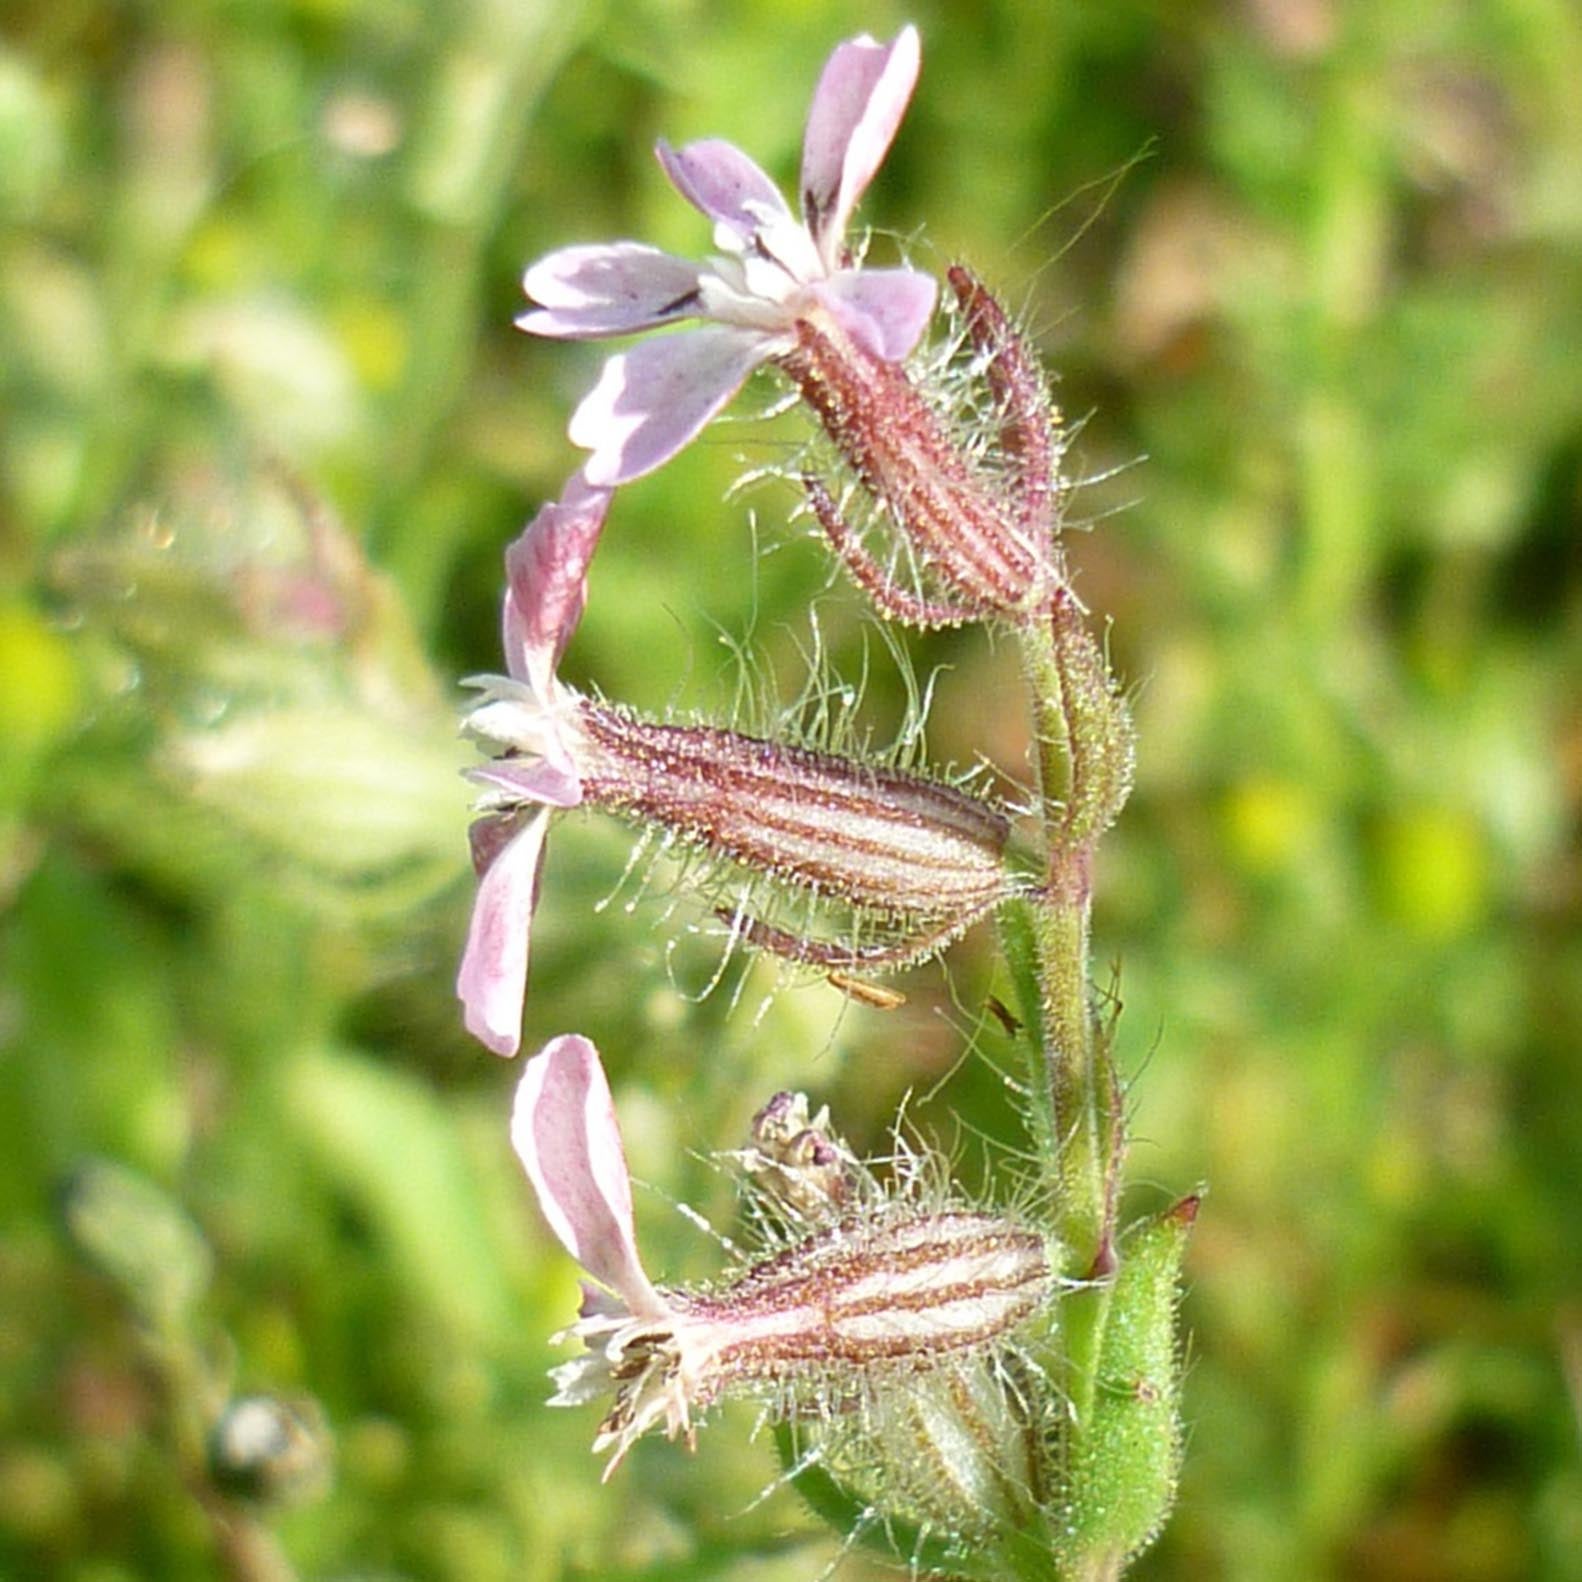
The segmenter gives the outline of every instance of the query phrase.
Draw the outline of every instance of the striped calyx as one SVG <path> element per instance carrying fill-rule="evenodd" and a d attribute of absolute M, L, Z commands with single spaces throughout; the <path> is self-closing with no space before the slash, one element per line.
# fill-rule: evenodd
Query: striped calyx
<path fill-rule="evenodd" d="M 964 1210 L 929 1212 L 910 1204 L 875 1204 L 793 1243 L 711 1292 L 663 1292 L 664 1315 L 612 1321 L 592 1314 L 572 1329 L 595 1349 L 556 1372 L 563 1402 L 587 1399 L 598 1386 L 615 1386 L 616 1402 L 602 1424 L 594 1449 L 614 1448 L 617 1461 L 644 1429 L 663 1420 L 669 1433 L 692 1432 L 695 1415 L 725 1396 L 753 1396 L 771 1401 L 778 1415 L 841 1425 L 855 1406 L 866 1408 L 898 1391 L 910 1398 L 924 1377 L 940 1375 L 940 1410 L 949 1411 L 960 1366 L 993 1356 L 1051 1300 L 1055 1277 L 1044 1235 L 995 1215 Z"/>
<path fill-rule="evenodd" d="M 1054 536 L 1064 486 L 1058 470 L 1062 447 L 1056 411 L 1048 399 L 1036 364 L 995 299 L 963 268 L 950 273 L 996 433 L 994 470 L 973 455 L 902 366 L 876 357 L 830 318 L 809 317 L 798 323 L 795 347 L 778 359 L 882 522 L 887 546 L 876 554 L 866 534 L 849 523 L 829 486 L 811 474 L 803 479 L 814 514 L 844 567 L 885 617 L 923 628 L 999 619 L 1022 625 L 1037 618 L 1064 580 Z"/>
<path fill-rule="evenodd" d="M 891 1368 L 920 1372 L 951 1356 L 991 1346 L 1036 1312 L 1051 1292 L 1051 1271 L 1043 1236 L 988 1214 L 960 1211 L 925 1213 L 904 1206 L 891 1213 L 845 1221 L 753 1266 L 726 1289 L 686 1300 L 687 1320 L 715 1332 L 715 1367 L 758 1382 L 795 1384 L 810 1370 L 848 1372 L 854 1385 L 864 1375 Z"/>
<path fill-rule="evenodd" d="M 910 1151 L 901 1138 L 887 1179 L 863 1164 L 802 1094 L 777 1093 L 755 1117 L 749 1145 L 738 1154 L 761 1253 L 718 1285 L 698 1291 L 655 1286 L 637 1252 L 629 1176 L 609 1088 L 596 1048 L 577 1034 L 555 1038 L 527 1063 L 514 1105 L 511 1137 L 550 1228 L 588 1276 L 580 1318 L 567 1332 L 587 1349 L 554 1371 L 557 1406 L 612 1399 L 593 1446 L 611 1452 L 606 1477 L 651 1427 L 692 1441 L 701 1414 L 727 1396 L 755 1398 L 800 1441 L 799 1467 L 850 1487 L 865 1506 L 959 1544 L 975 1535 L 994 1545 L 1028 1524 L 1049 1481 L 1046 1463 L 1057 1400 L 1036 1360 L 1057 1322 L 1059 1245 L 1028 1221 L 944 1199 L 927 1185 L 935 1161 Z"/>
<path fill-rule="evenodd" d="M 787 958 L 829 968 L 893 965 L 933 953 L 1017 890 L 1003 858 L 1012 827 L 1007 811 L 986 798 L 930 777 L 711 726 L 652 722 L 614 705 L 581 698 L 568 731 L 584 800 L 662 834 L 667 843 L 724 862 L 716 894 L 731 901 L 730 869 L 759 884 L 742 903 L 724 907 L 742 939 Z M 823 908 L 824 928 L 780 926 L 758 914 L 776 895 L 802 898 Z"/>

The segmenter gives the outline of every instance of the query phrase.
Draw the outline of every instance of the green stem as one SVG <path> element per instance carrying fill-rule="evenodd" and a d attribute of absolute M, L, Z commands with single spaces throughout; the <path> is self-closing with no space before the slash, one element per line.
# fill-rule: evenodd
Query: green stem
<path fill-rule="evenodd" d="M 1072 779 L 1071 734 L 1066 709 L 1065 691 L 1050 623 L 1041 621 L 1019 629 L 1024 667 L 1030 687 L 1034 734 L 1034 755 L 1046 833 L 1053 845 L 1064 823 L 1066 807 L 1063 796 Z"/>
<path fill-rule="evenodd" d="M 1090 868 L 1091 850 L 1081 849 L 1072 853 L 1051 853 L 1050 893 L 1034 903 L 1033 914 L 1042 1001 L 1050 1105 L 1057 1127 L 1063 1235 L 1077 1274 L 1086 1274 L 1102 1250 L 1106 1188 L 1096 1102 L 1095 1044 L 1088 980 L 1090 901 L 1085 883 L 1077 876 Z"/>
<path fill-rule="evenodd" d="M 1093 776 L 1084 759 L 1085 733 L 1075 729 L 1075 703 L 1066 686 L 1051 624 L 1041 623 L 1022 629 L 1023 656 L 1030 684 L 1047 862 L 1044 888 L 1029 904 L 1039 1014 L 1030 1031 L 1036 1065 L 1035 1076 L 1056 1153 L 1062 1235 L 1076 1273 L 1087 1274 L 1102 1257 L 1107 1236 L 1108 1173 L 1096 1067 L 1096 1048 L 1089 982 L 1089 950 L 1093 839 L 1072 836 L 1074 805 L 1068 794 Z"/>
<path fill-rule="evenodd" d="M 1043 1136 L 1058 1186 L 1057 1223 L 1071 1274 L 1090 1283 L 1068 1295 L 1062 1310 L 1063 1365 L 1076 1434 L 1092 1421 L 1099 1359 L 1113 1291 L 1115 1197 L 1120 1144 L 1118 1092 L 1107 1040 L 1096 1026 L 1090 980 L 1092 876 L 1096 840 L 1115 815 L 1130 783 L 1132 754 L 1130 724 L 1123 700 L 1115 693 L 1101 649 L 1086 633 L 1075 605 L 1064 604 L 1046 622 L 1024 629 L 1021 642 L 1031 693 L 1046 856 L 1044 887 L 1028 904 L 1026 933 L 1037 1012 L 1028 1018 Z"/>

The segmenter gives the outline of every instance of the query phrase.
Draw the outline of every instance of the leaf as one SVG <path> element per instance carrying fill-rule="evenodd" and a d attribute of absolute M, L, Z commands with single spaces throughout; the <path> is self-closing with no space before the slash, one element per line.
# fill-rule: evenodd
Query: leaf
<path fill-rule="evenodd" d="M 1091 1418 L 1068 1442 L 1061 1518 L 1050 1523 L 1060 1548 L 1064 1575 L 1119 1576 L 1126 1560 L 1146 1547 L 1158 1533 L 1173 1503 L 1180 1458 L 1179 1384 L 1180 1354 L 1176 1331 L 1181 1263 L 1199 1200 L 1194 1195 L 1126 1236 L 1104 1328 Z"/>

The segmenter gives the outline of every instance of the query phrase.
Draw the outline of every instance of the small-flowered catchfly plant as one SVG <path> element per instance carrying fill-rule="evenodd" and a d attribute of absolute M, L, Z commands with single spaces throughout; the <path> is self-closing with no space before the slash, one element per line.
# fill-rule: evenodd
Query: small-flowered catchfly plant
<path fill-rule="evenodd" d="M 936 955 L 979 918 L 995 919 L 1013 1008 L 993 1000 L 1028 1145 L 979 1199 L 950 1187 L 948 1166 L 900 1142 L 889 1165 L 866 1165 L 797 1093 L 770 1098 L 733 1160 L 741 1181 L 749 1250 L 705 1288 L 656 1284 L 637 1252 L 631 1189 L 610 1090 L 595 1046 L 578 1035 L 555 1036 L 525 1066 L 510 1135 L 552 1231 L 588 1276 L 580 1317 L 565 1334 L 585 1349 L 556 1370 L 555 1405 L 605 1404 L 594 1449 L 610 1452 L 607 1477 L 650 1428 L 690 1442 L 716 1402 L 747 1396 L 773 1424 L 785 1476 L 837 1530 L 920 1575 L 1071 1582 L 1113 1580 L 1152 1539 L 1171 1508 L 1179 1455 L 1178 1282 L 1197 1195 L 1121 1229 L 1126 1103 L 1112 1052 L 1113 1017 L 1091 985 L 1089 932 L 1097 845 L 1128 799 L 1135 751 L 1130 709 L 1068 577 L 1059 534 L 1070 486 L 1061 470 L 1067 435 L 1035 355 L 992 291 L 963 265 L 949 267 L 945 327 L 919 352 L 936 310 L 934 280 L 910 268 L 868 269 L 846 238 L 854 208 L 889 149 L 919 74 L 919 38 L 908 26 L 887 46 L 865 36 L 837 46 L 819 79 L 806 127 L 798 217 L 748 155 L 715 139 L 658 151 L 669 179 L 713 224 L 717 257 L 696 265 L 636 242 L 564 248 L 528 269 L 526 330 L 564 339 L 663 331 L 611 357 L 570 424 L 584 467 L 508 549 L 502 627 L 507 675 L 483 677 L 465 728 L 486 752 L 472 841 L 479 886 L 457 986 L 471 1032 L 501 1055 L 519 1049 L 533 912 L 549 820 L 574 806 L 617 816 L 680 858 L 731 942 L 773 954 L 871 1004 L 885 1003 L 869 977 Z M 838 562 L 881 620 L 912 628 L 978 623 L 1016 645 L 1027 684 L 1031 797 L 1019 808 L 941 772 L 697 720 L 654 720 L 561 681 L 557 670 L 587 600 L 589 566 L 616 488 L 657 467 L 694 438 L 760 364 L 776 369 L 816 425 L 797 478 Z"/>

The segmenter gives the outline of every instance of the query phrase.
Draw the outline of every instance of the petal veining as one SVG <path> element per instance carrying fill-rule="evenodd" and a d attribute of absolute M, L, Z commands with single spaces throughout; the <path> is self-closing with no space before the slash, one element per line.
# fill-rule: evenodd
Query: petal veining
<path fill-rule="evenodd" d="M 676 148 L 661 139 L 656 148 L 656 156 L 677 191 L 717 225 L 724 225 L 744 241 L 757 229 L 763 209 L 790 217 L 790 210 L 774 181 L 744 152 L 724 139 L 704 139 Z"/>
<path fill-rule="evenodd" d="M 830 269 L 838 267 L 841 243 L 853 209 L 885 158 L 910 99 L 920 69 L 920 42 L 916 29 L 909 24 L 888 47 L 865 35 L 840 45 L 829 57 L 812 99 L 805 135 L 800 190 L 804 219 Z"/>
<path fill-rule="evenodd" d="M 572 339 L 634 333 L 695 314 L 700 266 L 645 244 L 625 240 L 611 244 L 571 246 L 550 253 L 527 269 L 523 282 L 525 293 L 540 306 L 516 319 L 519 327 L 533 334 Z"/>

